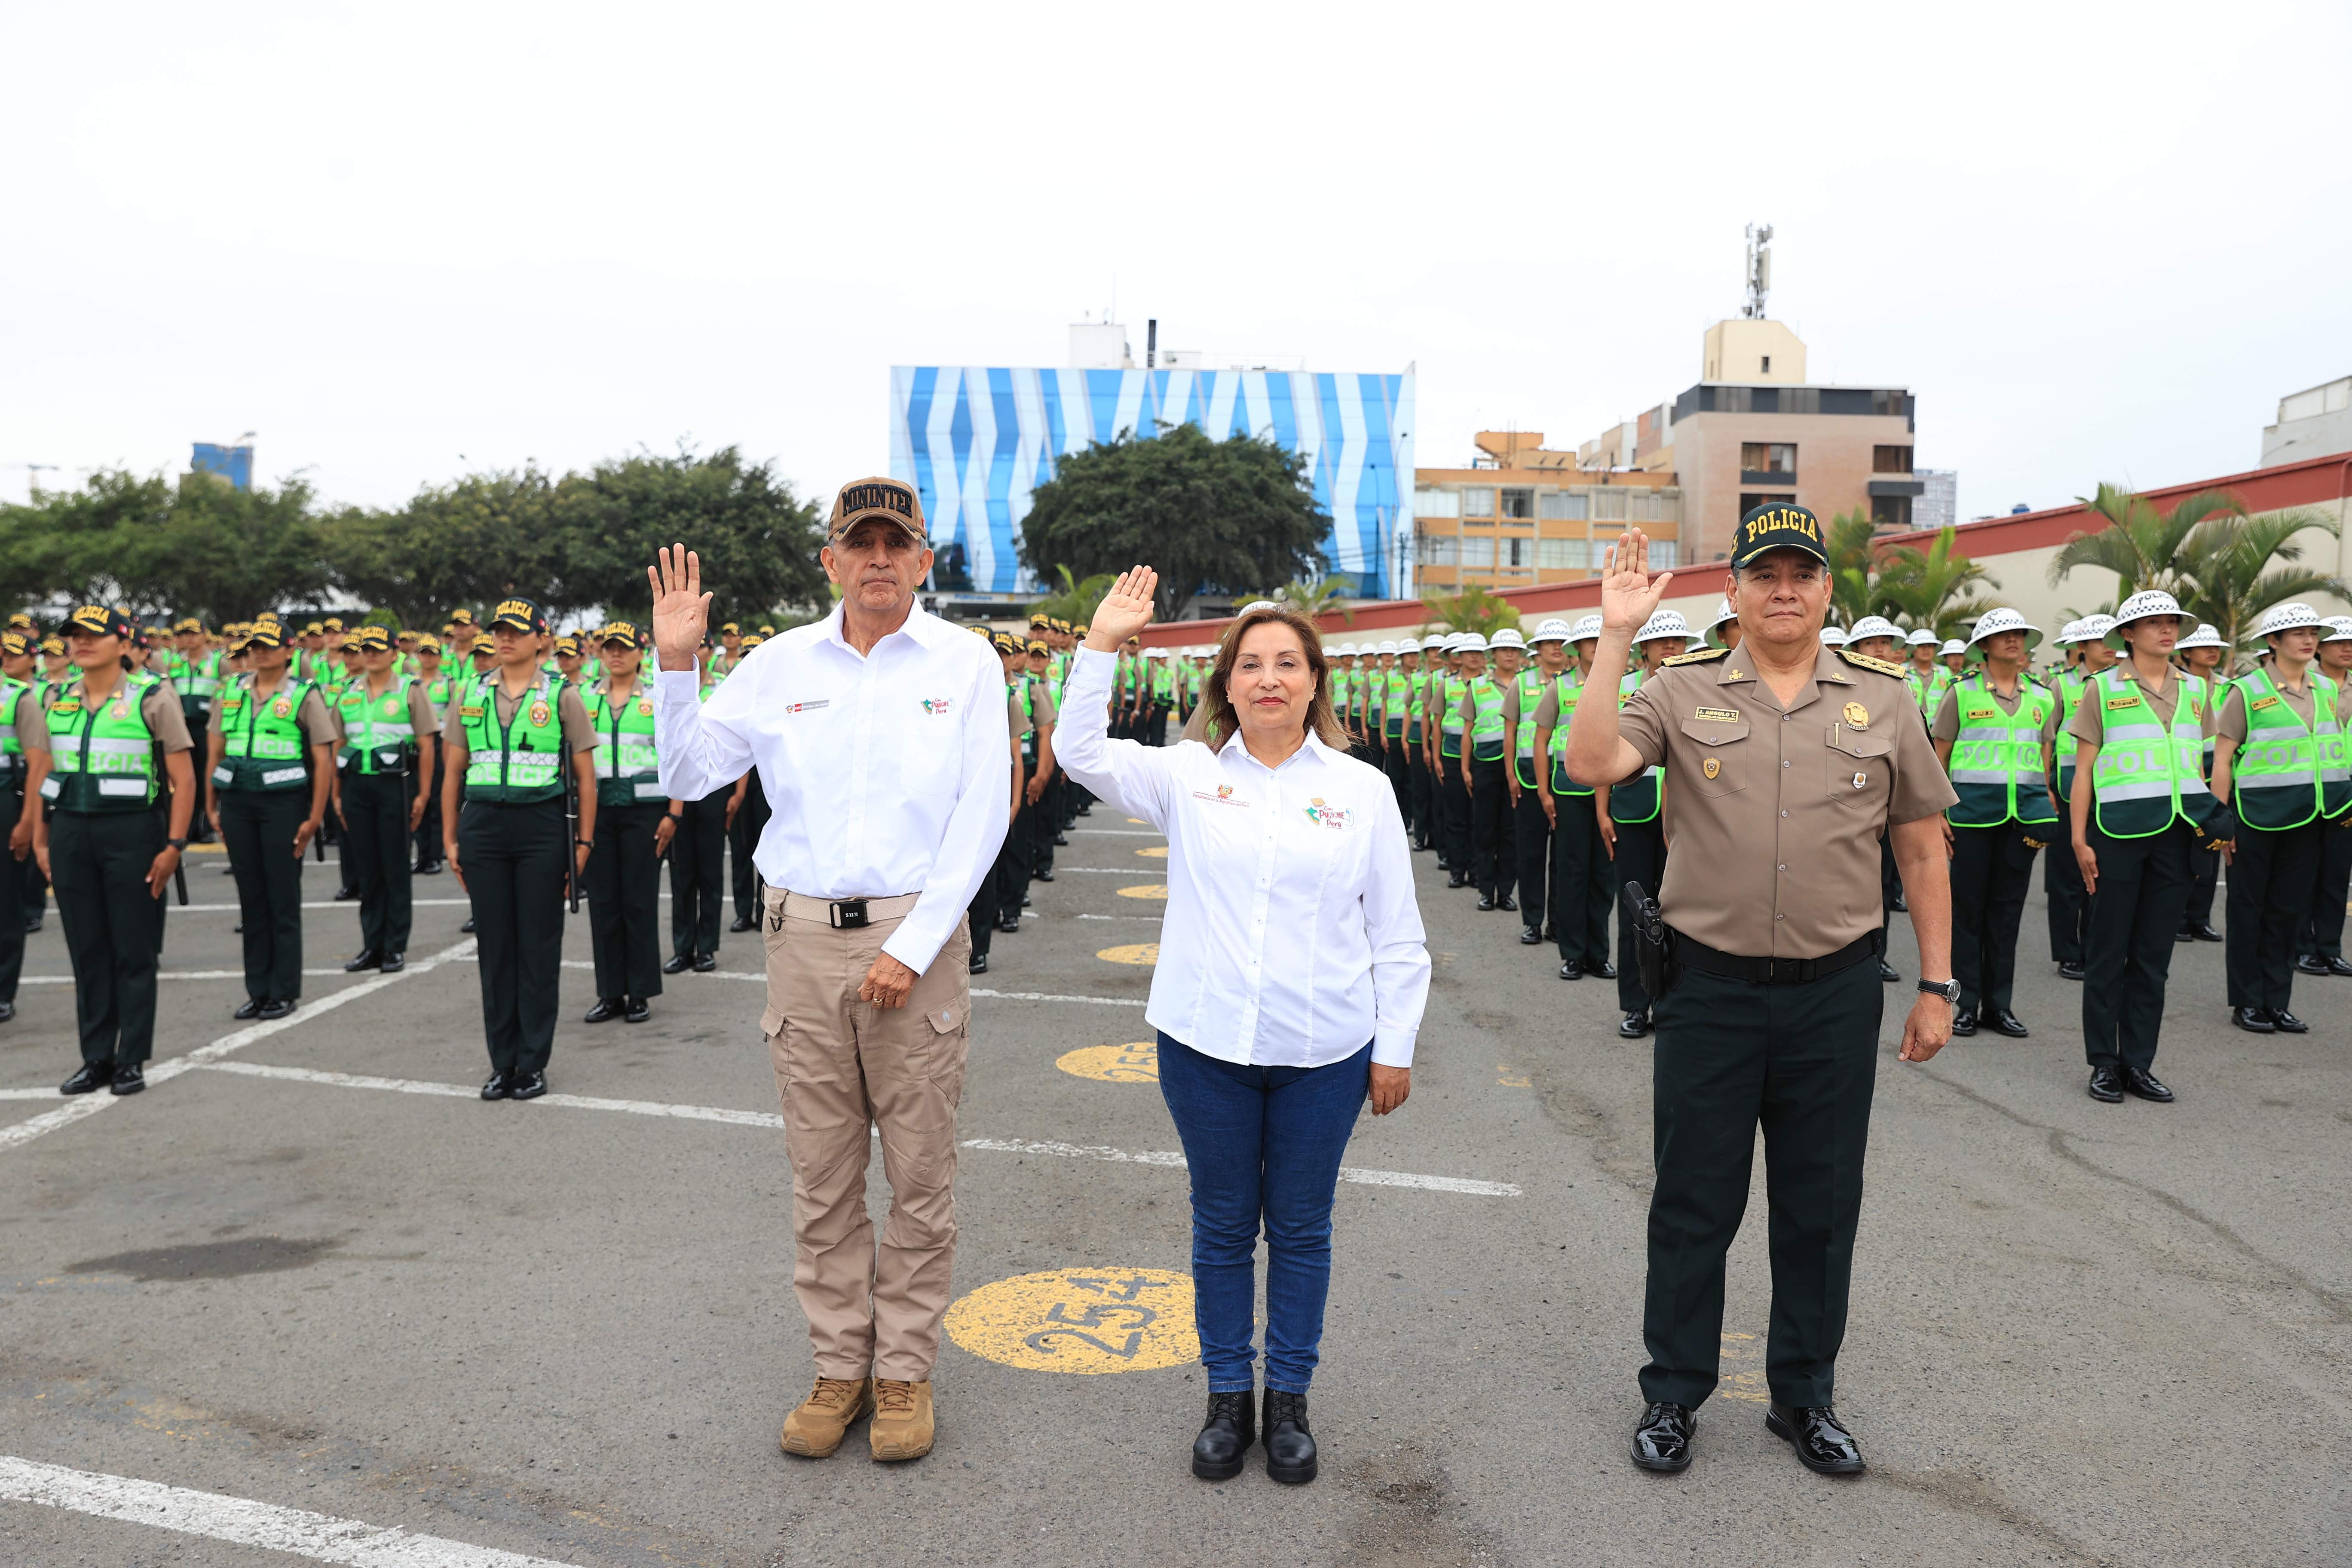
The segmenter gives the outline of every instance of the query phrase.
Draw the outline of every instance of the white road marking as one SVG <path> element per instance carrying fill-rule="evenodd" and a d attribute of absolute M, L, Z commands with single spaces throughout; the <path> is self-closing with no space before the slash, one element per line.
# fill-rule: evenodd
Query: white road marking
<path fill-rule="evenodd" d="M 559 1562 L 243 1499 L 0 1456 L 0 1498 L 29 1502 L 361 1568 L 570 1568 Z"/>
<path fill-rule="evenodd" d="M 1148 999 L 1017 992 L 1004 992 L 973 987 L 969 994 L 971 997 L 1034 1002 L 1054 1002 L 1141 1007 L 1148 1005 Z"/>
<path fill-rule="evenodd" d="M 205 981 L 240 980 L 246 977 L 243 970 L 215 970 L 185 971 L 158 970 L 158 981 Z M 20 985 L 74 984 L 73 975 L 27 975 L 20 977 Z M 305 968 L 299 973 L 308 977 L 341 977 L 352 973 L 371 972 L 347 972 L 339 966 L 331 968 Z"/>
<path fill-rule="evenodd" d="M 449 948 L 414 963 L 395 974 L 376 976 L 305 1004 L 285 1018 L 250 1025 L 183 1056 L 152 1065 L 144 1075 L 150 1087 L 165 1082 L 194 1068 L 209 1065 L 257 1041 L 446 962 L 472 955 L 476 940 L 468 937 Z M 59 1108 L 0 1129 L 0 1151 L 19 1147 L 52 1131 L 120 1103 L 122 1098 L 103 1092 L 79 1097 Z"/>
<path fill-rule="evenodd" d="M 1119 829 L 1098 828 L 1079 828 L 1073 831 L 1093 835 L 1161 837 L 1166 837 L 1156 830 L 1123 828 Z"/>
<path fill-rule="evenodd" d="M 1055 868 L 1057 876 L 1064 874 L 1113 874 L 1130 877 L 1150 875 L 1149 868 L 1087 868 L 1068 866 L 1058 866 Z"/>
<path fill-rule="evenodd" d="M 964 1141 L 960 1147 L 984 1151 L 1014 1152 L 1181 1168 L 1187 1164 L 1184 1154 L 1172 1152 L 1131 1152 L 1100 1146 L 1085 1146 L 1052 1142 L 978 1139 Z M 1340 1181 L 1361 1184 L 1413 1188 L 1486 1196 L 1515 1197 L 1525 1195 L 1517 1184 L 1344 1166 L 1338 1173 Z"/>
<path fill-rule="evenodd" d="M 238 911 L 242 905 L 236 903 L 192 903 L 172 906 L 172 913 Z M 358 900 L 305 901 L 299 906 L 305 910 L 348 909 L 355 912 L 361 908 Z M 412 907 L 421 908 L 442 907 L 469 907 L 471 900 L 467 898 L 452 899 L 412 899 Z"/>

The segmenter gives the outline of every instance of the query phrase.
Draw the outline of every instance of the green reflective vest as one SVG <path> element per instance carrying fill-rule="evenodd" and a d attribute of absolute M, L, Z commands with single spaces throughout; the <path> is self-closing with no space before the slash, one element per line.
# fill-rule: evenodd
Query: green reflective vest
<path fill-rule="evenodd" d="M 2300 826 L 2318 816 L 2336 817 L 2352 804 L 2352 761 L 2347 761 L 2346 738 L 2336 720 L 2336 686 L 2312 668 L 2305 672 L 2313 694 L 2315 725 L 2307 728 L 2276 688 L 2269 669 L 2262 668 L 2234 682 L 2245 702 L 2248 733 L 2232 760 L 2232 778 L 2237 814 L 2244 825 L 2267 831 Z"/>
<path fill-rule="evenodd" d="M 1410 744 L 1418 745 L 1423 742 L 1423 723 L 1431 673 L 1415 668 L 1407 675 L 1408 687 L 1405 736 Z"/>
<path fill-rule="evenodd" d="M 1958 798 L 1947 816 L 1953 826 L 1992 826 L 2012 820 L 2030 825 L 2046 825 L 2058 820 L 2049 800 L 2046 760 L 2042 750 L 2042 731 L 2054 700 L 2032 682 L 2021 680 L 2015 713 L 2004 711 L 1982 672 L 1977 670 L 1955 687 L 1959 725 L 1949 757 L 1949 776 Z"/>
<path fill-rule="evenodd" d="M 1150 691 L 1155 704 L 1172 706 L 1176 689 L 1175 672 L 1167 666 L 1166 660 L 1160 660 L 1151 667 L 1150 674 Z"/>
<path fill-rule="evenodd" d="M 1609 812 L 1613 822 L 1637 824 L 1654 820 L 1660 816 L 1662 805 L 1660 784 L 1664 775 L 1663 765 L 1652 765 L 1630 780 L 1613 785 Z M 1643 672 L 1637 669 L 1621 677 L 1618 702 L 1621 710 L 1643 683 Z"/>
<path fill-rule="evenodd" d="M 1035 708 L 1033 680 L 1024 675 L 1007 685 L 1007 694 L 1017 697 L 1024 719 L 1029 726 L 1022 733 L 1020 741 L 1023 756 L 1025 762 L 1033 764 L 1037 761 L 1039 738 L 1035 724 Z"/>
<path fill-rule="evenodd" d="M 337 710 L 345 742 L 337 762 L 338 769 L 367 775 L 405 773 L 413 770 L 417 742 L 410 710 L 408 679 L 396 679 L 381 697 L 370 700 L 364 679 L 347 687 L 338 699 Z"/>
<path fill-rule="evenodd" d="M 1507 729 L 1503 717 L 1503 691 L 1491 676 L 1480 675 L 1468 681 L 1474 710 L 1469 733 L 1473 760 L 1488 761 L 1502 759 L 1507 748 Z"/>
<path fill-rule="evenodd" d="M 1515 679 L 1518 700 L 1518 714 L 1513 748 L 1515 774 L 1522 790 L 1536 788 L 1536 713 L 1540 703 L 1545 683 L 1538 668 L 1524 668 Z"/>
<path fill-rule="evenodd" d="M 2165 831 L 2177 817 L 2194 826 L 2202 823 L 2215 801 L 2202 776 L 2203 714 L 2209 693 L 2201 678 L 2176 674 L 2180 689 L 2171 728 L 2160 724 L 2139 686 L 2119 665 L 2102 671 L 2085 686 L 2085 697 L 2102 703 L 2103 738 L 2094 769 L 2095 817 L 2102 832 L 2114 838 L 2149 837 Z"/>
<path fill-rule="evenodd" d="M 16 721 L 20 700 L 34 690 L 33 683 L 0 677 L 0 784 L 13 779 L 22 770 L 24 747 Z"/>
<path fill-rule="evenodd" d="M 2054 747 L 2054 762 L 2058 773 L 2059 794 L 2062 800 L 2071 801 L 2074 766 L 2079 742 L 2071 732 L 2071 719 L 2081 699 L 2087 678 L 2078 670 L 2063 670 L 2055 678 L 2054 689 L 2060 701 L 2059 726 Z"/>
<path fill-rule="evenodd" d="M 469 752 L 464 780 L 467 803 L 529 804 L 557 798 L 563 795 L 563 749 L 560 713 L 561 679 L 541 675 L 515 706 L 512 719 L 501 725 L 498 719 L 499 674 L 495 671 L 484 676 L 460 697 L 460 718 Z"/>
<path fill-rule="evenodd" d="M 78 814 L 128 813 L 147 810 L 160 792 L 155 738 L 143 718 L 141 701 L 158 679 L 143 672 L 126 672 L 113 695 L 90 707 L 81 682 L 77 680 L 51 705 L 49 718 L 53 768 L 40 793 L 61 811 Z"/>
<path fill-rule="evenodd" d="M 1923 713 L 1931 725 L 1939 712 L 1944 694 L 1952 688 L 1954 681 L 1950 670 L 1939 664 L 1929 678 L 1922 679 L 1914 667 L 1906 669 L 1906 680 L 1911 686 Z"/>
<path fill-rule="evenodd" d="M 299 710 L 312 686 L 289 675 L 266 698 L 255 692 L 255 677 L 249 673 L 235 677 L 220 694 L 219 706 L 224 742 L 223 762 L 213 774 L 214 782 L 224 789 L 253 792 L 298 790 L 310 787 L 306 744 L 299 722 Z"/>
<path fill-rule="evenodd" d="M 427 702 L 435 716 L 437 734 L 439 725 L 446 721 L 449 703 L 457 683 L 447 675 L 436 674 L 429 678 L 421 677 Z"/>
<path fill-rule="evenodd" d="M 192 658 L 175 653 L 169 660 L 169 676 L 181 698 L 184 710 L 190 713 L 207 710 L 220 689 L 223 658 L 218 652 L 206 651 Z"/>
<path fill-rule="evenodd" d="M 615 702 L 605 685 L 584 690 L 583 700 L 595 734 L 594 765 L 599 805 L 625 806 L 658 802 L 666 804 L 668 798 L 659 781 L 653 689 L 640 681 L 628 698 Z"/>
<path fill-rule="evenodd" d="M 1465 729 L 1459 711 L 1460 697 L 1469 687 L 1469 680 L 1449 672 L 1442 678 L 1437 687 L 1442 700 L 1440 724 L 1440 753 L 1442 758 L 1459 758 Z"/>
<path fill-rule="evenodd" d="M 1554 795 L 1589 798 L 1595 793 L 1591 787 L 1577 785 L 1569 775 L 1565 764 L 1570 730 L 1578 700 L 1584 687 L 1584 678 L 1573 665 L 1555 680 L 1558 712 L 1549 748 L 1551 770 L 1551 790 Z"/>
<path fill-rule="evenodd" d="M 1383 731 L 1386 737 L 1400 740 L 1404 737 L 1408 721 L 1413 712 L 1414 696 L 1412 680 L 1402 668 L 1391 668 L 1382 678 L 1382 700 Z"/>

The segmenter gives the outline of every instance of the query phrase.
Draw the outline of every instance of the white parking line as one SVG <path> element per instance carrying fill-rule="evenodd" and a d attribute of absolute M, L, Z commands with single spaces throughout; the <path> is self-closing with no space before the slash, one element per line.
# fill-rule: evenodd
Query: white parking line
<path fill-rule="evenodd" d="M 1162 837 L 1166 836 L 1155 830 L 1125 828 L 1119 829 L 1098 828 L 1079 828 L 1073 831 L 1092 835 Z"/>
<path fill-rule="evenodd" d="M 469 937 L 394 974 L 378 976 L 310 1002 L 287 1017 L 252 1025 L 182 1056 L 152 1065 L 144 1076 L 149 1086 L 163 1083 L 193 1068 L 209 1065 L 255 1042 L 449 961 L 472 956 L 476 939 Z M 79 1097 L 60 1107 L 0 1130 L 0 1151 L 19 1147 L 50 1132 L 121 1102 L 121 1098 L 102 1092 Z"/>
<path fill-rule="evenodd" d="M 215 970 L 184 971 L 158 970 L 158 981 L 216 981 L 246 978 L 244 970 Z M 27 975 L 20 977 L 19 985 L 74 984 L 74 976 L 66 975 Z M 308 977 L 339 977 L 361 972 L 348 972 L 338 966 L 331 968 L 305 968 L 299 973 Z"/>
<path fill-rule="evenodd" d="M 1050 1002 L 1141 1007 L 1148 1005 L 1148 999 L 1000 991 L 974 988 L 968 993 L 971 997 L 1031 1002 Z"/>
<path fill-rule="evenodd" d="M 33 1502 L 98 1517 L 142 1524 L 357 1568 L 570 1568 L 558 1562 L 300 1510 L 0 1455 L 0 1499 Z"/>
<path fill-rule="evenodd" d="M 971 1149 L 1183 1168 L 1187 1163 L 1183 1153 L 1172 1152 L 1130 1152 L 1105 1147 L 1017 1140 L 969 1140 L 960 1146 Z M 1339 1172 L 1339 1181 L 1360 1184 L 1413 1188 L 1486 1196 L 1516 1197 L 1525 1195 L 1517 1184 L 1344 1166 Z"/>

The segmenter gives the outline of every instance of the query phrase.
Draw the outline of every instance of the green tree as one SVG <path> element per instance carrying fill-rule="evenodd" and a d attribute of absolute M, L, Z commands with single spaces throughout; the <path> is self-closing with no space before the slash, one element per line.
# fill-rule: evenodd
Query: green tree
<path fill-rule="evenodd" d="M 1348 575 L 1334 574 L 1317 580 L 1297 579 L 1270 592 L 1265 597 L 1292 605 L 1311 619 L 1328 613 L 1337 612 L 1347 626 L 1354 625 L 1354 614 L 1346 602 L 1348 593 L 1355 584 Z"/>
<path fill-rule="evenodd" d="M 1905 626 L 1932 628 L 1939 638 L 1952 638 L 1999 603 L 1978 593 L 1979 586 L 1999 589 L 2000 584 L 1982 566 L 1956 552 L 1957 530 L 1948 525 L 1926 552 L 1906 544 L 1884 548 L 1877 556 L 1872 610 Z"/>
<path fill-rule="evenodd" d="M 1429 616 L 1422 626 L 1422 636 L 1440 626 L 1451 631 L 1474 632 L 1488 637 L 1503 626 L 1519 627 L 1522 620 L 1517 608 L 1483 586 L 1473 584 L 1452 595 L 1423 596 L 1423 604 Z"/>
<path fill-rule="evenodd" d="M 1265 438 L 1239 434 L 1213 442 L 1195 424 L 1163 425 L 1156 438 L 1137 438 L 1131 430 L 1062 459 L 1053 479 L 1036 489 L 1023 525 L 1022 561 L 1042 581 L 1064 565 L 1079 578 L 1145 563 L 1158 570 L 1160 618 L 1171 620 L 1189 599 L 1202 592 L 1322 574 L 1321 545 L 1331 521 L 1314 499 L 1304 458 Z"/>
<path fill-rule="evenodd" d="M 1860 508 L 1833 517 L 1823 538 L 1832 580 L 1832 607 L 1843 625 L 1850 626 L 1865 616 L 1875 613 L 1875 560 L 1872 542 L 1874 526 L 1867 512 Z"/>
<path fill-rule="evenodd" d="M 327 534 L 338 585 L 361 602 L 392 607 L 408 626 L 440 626 L 457 607 L 484 610 L 504 597 L 520 594 L 560 612 L 562 548 L 555 514 L 555 480 L 532 465 L 521 469 L 472 474 L 443 486 L 426 487 L 397 511 L 350 508 L 328 521 Z"/>
<path fill-rule="evenodd" d="M 2189 591 L 2178 595 L 2184 609 L 2204 623 L 2212 625 L 2233 649 L 2251 645 L 2261 613 L 2277 604 L 2318 594 L 2352 599 L 2352 590 L 2341 577 L 2314 570 L 2273 564 L 2300 560 L 2303 551 L 2294 539 L 2307 530 L 2340 538 L 2340 525 L 2331 514 L 2314 509 L 2294 509 L 2251 516 L 2239 515 L 2232 511 L 2207 517 L 2183 541 L 2175 561 L 2178 575 Z"/>
<path fill-rule="evenodd" d="M 2118 600 L 2142 590 L 2164 590 L 2185 603 L 2188 595 L 2179 565 L 2182 545 L 2198 527 L 2210 518 L 2242 512 L 2235 500 L 2221 492 L 2201 492 L 2181 500 L 2169 514 L 2160 514 L 2147 498 L 2103 481 L 2093 498 L 2077 498 L 2101 523 L 2096 529 L 2074 534 L 2051 560 L 2047 580 L 2053 588 L 2076 567 L 2104 568 L 2118 577 Z"/>
<path fill-rule="evenodd" d="M 1030 604 L 1029 612 L 1068 621 L 1083 635 L 1102 598 L 1117 581 L 1117 573 L 1098 573 L 1081 581 L 1075 579 L 1067 566 L 1057 564 L 1055 570 L 1060 580 L 1061 588 Z"/>

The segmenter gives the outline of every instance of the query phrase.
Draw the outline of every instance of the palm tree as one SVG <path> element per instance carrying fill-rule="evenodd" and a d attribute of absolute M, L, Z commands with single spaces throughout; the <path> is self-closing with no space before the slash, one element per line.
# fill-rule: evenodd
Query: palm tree
<path fill-rule="evenodd" d="M 1979 587 L 1998 590 L 2000 584 L 1982 565 L 1955 552 L 1957 530 L 1948 525 L 1926 552 L 1906 544 L 1885 548 L 1877 557 L 1877 578 L 1873 591 L 1874 611 L 1906 626 L 1932 628 L 1939 638 L 1952 638 L 1999 603 L 1979 593 Z"/>
<path fill-rule="evenodd" d="M 1423 603 L 1429 617 L 1422 626 L 1423 634 L 1438 624 L 1454 631 L 1474 632 L 1488 637 L 1503 626 L 1518 627 L 1522 622 L 1518 609 L 1480 585 L 1472 584 L 1456 595 L 1424 597 Z"/>
<path fill-rule="evenodd" d="M 1055 568 L 1061 580 L 1061 588 L 1030 605 L 1029 612 L 1066 619 L 1082 631 L 1090 621 L 1095 609 L 1118 579 L 1115 574 L 1097 574 L 1082 581 L 1075 580 L 1067 565 L 1058 564 Z"/>
<path fill-rule="evenodd" d="M 2315 594 L 2352 599 L 2352 591 L 2341 577 L 2309 569 L 2272 565 L 2301 559 L 2302 547 L 2291 541 L 2308 529 L 2340 537 L 2340 524 L 2331 514 L 2314 509 L 2294 509 L 2252 516 L 2216 515 L 2200 523 L 2181 545 L 2175 565 L 2189 592 L 2176 594 L 2186 611 L 2215 627 L 2233 650 L 2247 643 L 2262 613 L 2274 605 Z"/>
<path fill-rule="evenodd" d="M 2165 590 L 2185 603 L 2189 596 L 2179 563 L 2182 545 L 2198 526 L 2221 514 L 2244 515 L 2236 500 L 2223 492 L 2201 492 L 2181 500 L 2169 514 L 2161 515 L 2145 497 L 2102 481 L 2094 498 L 2075 498 L 2106 522 L 2095 531 L 2074 534 L 2052 560 L 2047 581 L 2054 588 L 2072 569 L 2084 566 L 2115 571 L 2119 580 L 2117 600 L 2142 590 Z"/>
<path fill-rule="evenodd" d="M 1874 613 L 1874 553 L 1871 543 L 1874 525 L 1866 511 L 1859 508 L 1832 518 L 1824 539 L 1832 578 L 1832 605 L 1843 624 L 1850 626 L 1864 616 Z"/>
<path fill-rule="evenodd" d="M 1266 597 L 1291 605 L 1312 620 L 1323 614 L 1337 611 L 1347 625 L 1353 626 L 1353 613 L 1345 601 L 1353 579 L 1347 575 L 1331 574 L 1318 581 L 1296 580 L 1272 591 Z"/>

